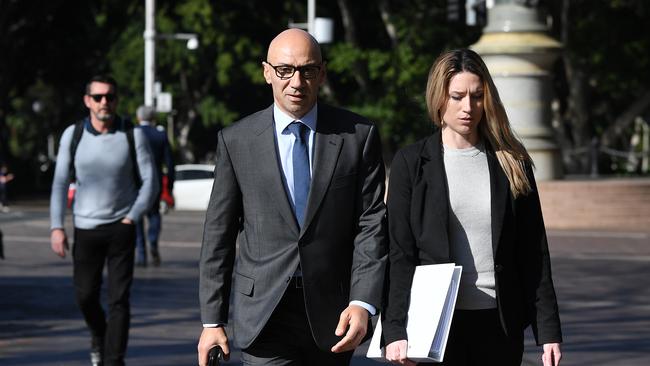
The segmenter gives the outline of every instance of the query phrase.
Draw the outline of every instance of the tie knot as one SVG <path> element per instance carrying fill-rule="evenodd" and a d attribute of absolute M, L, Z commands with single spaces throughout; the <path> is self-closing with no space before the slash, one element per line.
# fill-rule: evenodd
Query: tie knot
<path fill-rule="evenodd" d="M 291 133 L 295 136 L 297 140 L 302 141 L 306 140 L 305 139 L 306 132 L 308 132 L 309 128 L 301 122 L 295 121 L 294 121 L 287 127 Z"/>

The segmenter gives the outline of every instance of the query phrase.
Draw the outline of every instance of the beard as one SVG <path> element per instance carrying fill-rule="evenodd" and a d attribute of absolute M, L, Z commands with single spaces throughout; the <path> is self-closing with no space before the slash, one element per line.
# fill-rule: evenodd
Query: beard
<path fill-rule="evenodd" d="M 104 122 L 108 122 L 112 121 L 114 117 L 114 113 L 113 113 L 109 111 L 101 111 L 101 110 L 96 113 L 95 112 L 95 117 L 100 121 Z"/>

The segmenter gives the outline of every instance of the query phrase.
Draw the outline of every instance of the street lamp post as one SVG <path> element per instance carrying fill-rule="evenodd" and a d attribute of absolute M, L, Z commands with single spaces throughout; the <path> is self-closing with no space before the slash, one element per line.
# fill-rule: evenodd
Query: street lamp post
<path fill-rule="evenodd" d="M 145 105 L 154 107 L 157 96 L 155 89 L 155 43 L 157 39 L 168 39 L 183 40 L 188 41 L 186 45 L 188 49 L 193 50 L 197 48 L 199 44 L 197 35 L 193 33 L 157 34 L 155 28 L 155 0 L 145 0 L 145 30 L 143 36 L 145 43 L 145 61 L 144 102 Z"/>
<path fill-rule="evenodd" d="M 145 61 L 144 104 L 147 106 L 154 106 L 154 93 L 155 71 L 155 39 L 156 35 L 155 28 L 155 0 L 145 0 L 145 30 L 143 35 L 145 44 Z"/>
<path fill-rule="evenodd" d="M 299 23 L 289 22 L 289 28 L 298 28 L 307 30 L 319 43 L 323 44 L 332 42 L 333 38 L 333 20 L 329 18 L 316 17 L 316 0 L 308 0 L 307 9 L 307 23 Z"/>

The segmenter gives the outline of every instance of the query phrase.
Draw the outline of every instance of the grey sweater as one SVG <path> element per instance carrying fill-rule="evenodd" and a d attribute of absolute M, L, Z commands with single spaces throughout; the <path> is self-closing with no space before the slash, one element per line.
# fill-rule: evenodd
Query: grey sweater
<path fill-rule="evenodd" d="M 444 161 L 448 184 L 451 210 L 449 220 L 449 231 L 452 257 L 455 262 L 463 267 L 456 308 L 469 310 L 495 308 L 496 302 L 493 251 L 492 253 L 490 180 L 487 159 L 483 145 L 466 149 L 454 149 L 444 146 Z"/>
<path fill-rule="evenodd" d="M 86 119 L 87 123 L 77 147 L 75 162 L 76 176 L 76 191 L 73 208 L 73 220 L 75 228 L 92 229 L 100 225 L 115 222 L 125 217 L 137 222 L 152 204 L 158 189 L 158 182 L 152 161 L 152 155 L 142 131 L 134 128 L 134 139 L 138 166 L 142 184 L 138 190 L 136 182 L 126 134 L 121 127 L 104 134 L 99 134 Z M 69 170 L 70 158 L 70 146 L 74 128 L 73 124 L 67 128 L 61 137 L 52 187 L 50 208 L 51 228 L 64 228 L 64 222 L 68 187 L 71 179 Z"/>

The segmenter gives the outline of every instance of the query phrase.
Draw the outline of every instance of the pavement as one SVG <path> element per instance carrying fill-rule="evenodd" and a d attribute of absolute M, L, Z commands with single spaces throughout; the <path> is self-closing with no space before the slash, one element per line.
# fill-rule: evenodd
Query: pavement
<path fill-rule="evenodd" d="M 650 227 L 647 231 L 630 232 L 594 231 L 549 231 L 554 280 L 558 296 L 564 335 L 562 365 L 650 365 Z M 24 202 L 13 205 L 9 213 L 0 213 L 0 228 L 4 233 L 5 260 L 0 260 L 0 366 L 88 365 L 89 334 L 74 302 L 71 260 L 57 258 L 49 249 L 49 219 L 46 200 Z M 161 245 L 162 267 L 137 268 L 132 293 L 132 320 L 127 359 L 128 365 L 196 365 L 196 344 L 201 328 L 198 306 L 198 262 L 204 214 L 200 212 L 171 212 L 163 217 L 163 231 Z M 540 347 L 535 346 L 529 333 L 525 349 L 523 365 L 540 365 Z M 367 343 L 357 350 L 351 364 L 356 366 L 380 364 L 364 357 Z M 230 365 L 239 365 L 239 351 L 234 350 Z M 69 220 L 67 232 L 72 232 Z"/>

